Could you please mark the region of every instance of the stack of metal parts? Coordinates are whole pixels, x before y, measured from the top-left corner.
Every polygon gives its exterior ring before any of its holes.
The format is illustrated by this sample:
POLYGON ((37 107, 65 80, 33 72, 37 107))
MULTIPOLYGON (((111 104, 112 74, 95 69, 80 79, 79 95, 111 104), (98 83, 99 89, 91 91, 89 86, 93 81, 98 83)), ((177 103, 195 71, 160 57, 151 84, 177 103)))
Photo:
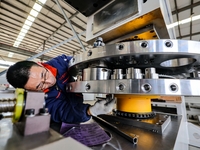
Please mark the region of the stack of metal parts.
MULTIPOLYGON (((139 104, 141 100, 148 99, 148 104, 143 105, 151 105, 150 100, 161 95, 168 96, 200 96, 200 89, 197 87, 200 83, 199 78, 192 78, 191 75, 193 72, 197 71, 200 64, 200 49, 199 51, 200 42, 181 40, 143 40, 137 41, 125 42, 96 47, 75 56, 70 63, 70 68, 79 70, 82 74, 82 80, 75 82, 69 83, 65 90, 71 92, 94 93, 113 94, 121 101, 119 106, 114 110, 112 114, 106 115, 100 115, 97 117, 92 117, 96 120, 113 129, 122 136, 133 143, 137 136, 141 141, 145 141, 145 134, 149 135, 149 139, 157 139, 161 144, 159 148, 163 148, 163 144, 169 144, 168 148, 173 148, 175 143, 182 117, 172 114, 165 114, 154 112, 151 110, 139 112, 135 111, 132 112, 127 109, 122 107, 122 103, 129 105, 131 110, 137 103, 129 104, 129 101, 138 101, 139 104), (154 133, 151 138, 152 131, 154 133)), ((153 143, 148 143, 147 146, 152 146, 153 143)))

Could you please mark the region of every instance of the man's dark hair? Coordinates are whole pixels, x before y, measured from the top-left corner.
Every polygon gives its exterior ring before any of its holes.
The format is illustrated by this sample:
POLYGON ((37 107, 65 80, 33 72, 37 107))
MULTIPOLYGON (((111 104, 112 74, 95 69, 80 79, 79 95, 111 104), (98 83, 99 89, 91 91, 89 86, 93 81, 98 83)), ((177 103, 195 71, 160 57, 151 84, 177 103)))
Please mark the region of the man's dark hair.
POLYGON ((7 81, 15 88, 24 88, 24 87, 26 84, 29 78, 30 72, 30 68, 33 66, 39 66, 38 64, 32 61, 20 61, 13 65, 9 67, 9 68, 6 75, 7 81))

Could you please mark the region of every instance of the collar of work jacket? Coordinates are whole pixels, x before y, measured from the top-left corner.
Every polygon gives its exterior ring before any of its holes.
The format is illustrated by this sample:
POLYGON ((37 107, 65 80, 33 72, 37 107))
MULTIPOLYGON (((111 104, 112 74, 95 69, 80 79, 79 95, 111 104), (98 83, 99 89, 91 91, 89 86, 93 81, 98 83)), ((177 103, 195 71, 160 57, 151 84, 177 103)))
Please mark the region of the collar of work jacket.
MULTIPOLYGON (((42 66, 46 68, 50 71, 51 71, 51 72, 54 76, 55 78, 57 75, 57 69, 53 67, 48 64, 42 63, 40 63, 42 66)), ((49 90, 50 89, 46 89, 42 91, 45 93, 47 93, 49 90)))

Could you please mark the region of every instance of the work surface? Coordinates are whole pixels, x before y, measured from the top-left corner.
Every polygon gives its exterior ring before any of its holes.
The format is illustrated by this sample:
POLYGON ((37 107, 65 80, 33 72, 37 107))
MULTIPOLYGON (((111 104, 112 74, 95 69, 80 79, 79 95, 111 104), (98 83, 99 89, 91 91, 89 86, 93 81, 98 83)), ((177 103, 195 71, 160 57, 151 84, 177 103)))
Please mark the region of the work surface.
MULTIPOLYGON (((111 137, 111 139, 106 143, 101 145, 89 147, 92 149, 97 150, 101 149, 102 150, 127 150, 131 149, 142 150, 161 150, 159 149, 166 150, 173 149, 174 147, 175 142, 181 119, 178 117, 172 117, 171 122, 164 132, 163 134, 154 133, 144 129, 138 128, 131 126, 126 126, 121 124, 121 129, 124 129, 138 135, 138 141, 137 145, 135 145, 130 142, 126 139, 118 134, 113 130, 109 127, 104 124, 102 124, 97 121, 102 128, 106 131, 110 133, 111 137)), ((15 126, 13 126, 10 120, 11 119, 4 119, 0 121, 0 149, 3 150, 14 150, 18 149, 23 150, 31 149, 46 145, 63 139, 64 137, 57 132, 59 132, 60 124, 51 124, 52 129, 48 132, 33 135, 24 137, 25 136, 21 136, 15 126)), ((89 121, 85 123, 90 123, 95 122, 94 119, 89 120, 91 121, 89 121)), ((68 146, 66 144, 66 150, 68 146)))
MULTIPOLYGON (((162 150, 160 149, 165 150, 174 149, 174 146, 176 139, 180 123, 181 118, 179 117, 173 117, 172 115, 171 121, 171 125, 170 123, 168 127, 161 136, 161 134, 154 133, 140 128, 136 128, 132 126, 120 125, 118 127, 125 130, 129 131, 138 135, 139 135, 138 140, 138 144, 136 145, 133 144, 110 128, 110 127, 97 121, 102 128, 106 131, 110 133, 111 137, 111 140, 101 145, 89 147, 94 150, 162 150)), ((185 146, 184 148, 188 150, 199 150, 200 148, 189 146, 190 147, 185 146)), ((97 122, 93 118, 89 121, 85 123, 90 123, 97 122)), ((52 126, 56 131, 60 125, 54 125, 52 126)), ((183 133, 180 135, 182 136, 185 134, 183 133)))

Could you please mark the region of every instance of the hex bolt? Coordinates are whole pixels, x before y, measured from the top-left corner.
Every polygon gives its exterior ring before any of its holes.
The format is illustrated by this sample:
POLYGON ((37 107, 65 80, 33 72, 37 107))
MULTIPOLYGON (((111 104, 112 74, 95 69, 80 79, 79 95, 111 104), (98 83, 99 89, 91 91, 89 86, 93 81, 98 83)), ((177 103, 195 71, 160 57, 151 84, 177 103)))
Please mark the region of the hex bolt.
POLYGON ((172 47, 172 42, 171 41, 167 41, 165 44, 165 46, 169 48, 170 47, 172 47))
POLYGON ((174 92, 177 91, 178 87, 177 89, 177 85, 173 84, 171 85, 170 86, 170 90, 174 92))
POLYGON ((143 84, 142 87, 141 87, 144 92, 150 92, 151 90, 151 85, 147 83, 145 84, 143 84))
POLYGON ((86 83, 85 89, 86 91, 90 90, 91 87, 89 83, 87 85, 86 83))
POLYGON ((49 113, 48 112, 48 108, 42 108, 39 110, 39 114, 42 115, 48 115, 49 113))
POLYGON ((123 91, 125 87, 124 86, 123 84, 119 84, 118 89, 121 91, 123 91))
POLYGON ((92 55, 92 51, 90 50, 89 49, 87 56, 91 56, 92 55))
POLYGON ((148 45, 148 43, 146 42, 142 42, 141 45, 142 48, 146 48, 148 45))
POLYGON ((117 44, 117 49, 119 50, 123 50, 124 49, 124 45, 123 44, 119 44, 118 46, 117 44))
POLYGON ((25 112, 25 116, 27 117, 31 117, 35 116, 35 109, 26 109, 25 112))
POLYGON ((147 84, 145 84, 144 87, 145 90, 148 91, 150 90, 150 86, 147 84))

